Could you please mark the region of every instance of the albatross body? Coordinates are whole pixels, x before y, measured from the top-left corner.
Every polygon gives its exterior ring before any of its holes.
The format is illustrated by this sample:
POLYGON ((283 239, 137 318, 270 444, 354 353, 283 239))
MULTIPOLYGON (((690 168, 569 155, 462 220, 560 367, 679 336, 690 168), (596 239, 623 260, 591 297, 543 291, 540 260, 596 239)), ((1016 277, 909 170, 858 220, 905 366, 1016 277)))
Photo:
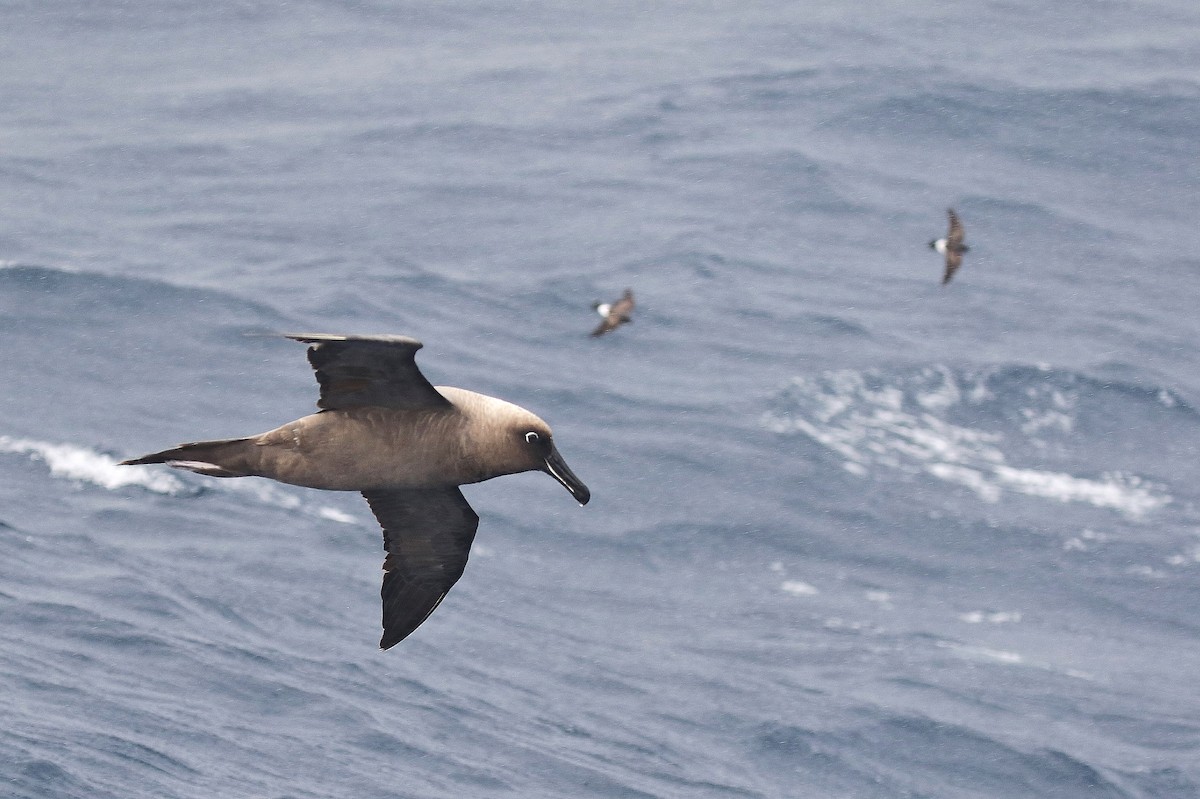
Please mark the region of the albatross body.
POLYGON ((256 436, 187 444, 123 462, 128 465, 161 463, 215 477, 259 476, 313 489, 361 491, 383 529, 386 556, 382 591, 384 635, 379 645, 386 650, 415 630, 433 611, 464 570, 479 520, 457 486, 535 469, 552 475, 583 505, 590 499, 590 491, 571 471, 556 450, 550 427, 533 413, 502 400, 457 388, 431 386, 416 366, 414 356, 422 343, 401 336, 341 336, 306 334, 287 337, 310 344, 308 355, 321 387, 320 411, 256 436))

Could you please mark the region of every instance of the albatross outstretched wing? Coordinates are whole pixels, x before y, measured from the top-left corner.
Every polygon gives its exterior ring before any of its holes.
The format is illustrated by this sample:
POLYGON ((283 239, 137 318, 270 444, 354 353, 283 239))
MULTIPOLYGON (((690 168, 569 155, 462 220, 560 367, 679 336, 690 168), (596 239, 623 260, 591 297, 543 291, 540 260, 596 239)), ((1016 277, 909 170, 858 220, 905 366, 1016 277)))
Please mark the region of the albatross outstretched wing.
POLYGON ((456 486, 435 489, 375 490, 362 492, 383 530, 385 548, 388 553, 383 566, 385 573, 381 590, 384 632, 380 642, 381 649, 387 649, 402 640, 423 623, 439 604, 464 571, 479 519, 456 486))
POLYGON ((326 410, 355 407, 374 406, 403 409, 449 407, 450 403, 424 377, 415 363, 415 354, 423 345, 417 340, 402 336, 347 336, 323 334, 287 334, 287 338, 310 344, 307 358, 315 371, 320 388, 319 408, 326 410))

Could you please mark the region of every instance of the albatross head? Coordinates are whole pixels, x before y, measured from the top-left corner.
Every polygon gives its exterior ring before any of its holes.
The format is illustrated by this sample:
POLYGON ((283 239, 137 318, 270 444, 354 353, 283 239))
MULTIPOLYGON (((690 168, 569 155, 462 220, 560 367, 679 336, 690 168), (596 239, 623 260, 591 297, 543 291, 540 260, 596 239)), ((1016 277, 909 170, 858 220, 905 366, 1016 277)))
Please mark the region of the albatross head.
POLYGON ((532 471, 545 472, 561 484, 582 506, 590 500, 590 490, 569 468, 555 446, 551 429, 542 419, 524 408, 493 397, 450 387, 438 387, 438 391, 448 398, 468 420, 468 438, 474 442, 468 446, 468 458, 474 462, 478 472, 471 482, 489 479, 503 475, 532 471))
POLYGON ((524 460, 529 464, 525 469, 542 471, 548 474, 565 487, 581 505, 586 505, 590 499, 590 490, 569 468, 555 446, 549 426, 539 420, 520 426, 517 434, 520 438, 516 442, 524 460))

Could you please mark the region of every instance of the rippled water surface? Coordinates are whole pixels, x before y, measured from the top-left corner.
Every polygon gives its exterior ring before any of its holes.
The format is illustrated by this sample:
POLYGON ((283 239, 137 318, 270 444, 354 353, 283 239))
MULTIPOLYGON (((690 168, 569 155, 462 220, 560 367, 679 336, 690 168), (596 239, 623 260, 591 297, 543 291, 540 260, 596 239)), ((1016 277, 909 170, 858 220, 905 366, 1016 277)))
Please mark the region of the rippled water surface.
POLYGON ((1030 797, 1192 797, 1200 794, 1200 626, 1200 320, 1197 198, 1200 194, 1200 8, 1189 2, 699 4, 308 3, 67 3, 8 2, 0 13, 0 334, 5 375, 0 420, 0 795, 19 797, 1030 797), (380 534, 362 498, 247 479, 223 481, 116 462, 181 441, 256 433, 311 411, 317 390, 300 344, 253 334, 289 330, 406 333, 426 343, 417 360, 431 380, 505 397, 548 419, 565 458, 594 492, 583 510, 542 474, 504 478, 464 489, 483 521, 465 576, 420 631, 389 652, 378 651, 380 534), (943 234, 948 205, 964 219, 971 253, 948 287, 927 241, 943 234), (636 322, 597 340, 591 303, 636 292, 636 322))

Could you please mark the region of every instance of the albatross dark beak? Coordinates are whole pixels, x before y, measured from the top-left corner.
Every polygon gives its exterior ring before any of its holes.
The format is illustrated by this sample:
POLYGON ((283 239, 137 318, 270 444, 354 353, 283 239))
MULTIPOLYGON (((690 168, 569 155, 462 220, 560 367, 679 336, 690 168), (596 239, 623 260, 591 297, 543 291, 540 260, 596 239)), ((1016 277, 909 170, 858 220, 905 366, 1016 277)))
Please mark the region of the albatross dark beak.
POLYGON ((551 444, 550 454, 545 458, 543 470, 564 486, 581 505, 586 505, 590 499, 590 491, 587 487, 569 468, 555 447, 551 444))

